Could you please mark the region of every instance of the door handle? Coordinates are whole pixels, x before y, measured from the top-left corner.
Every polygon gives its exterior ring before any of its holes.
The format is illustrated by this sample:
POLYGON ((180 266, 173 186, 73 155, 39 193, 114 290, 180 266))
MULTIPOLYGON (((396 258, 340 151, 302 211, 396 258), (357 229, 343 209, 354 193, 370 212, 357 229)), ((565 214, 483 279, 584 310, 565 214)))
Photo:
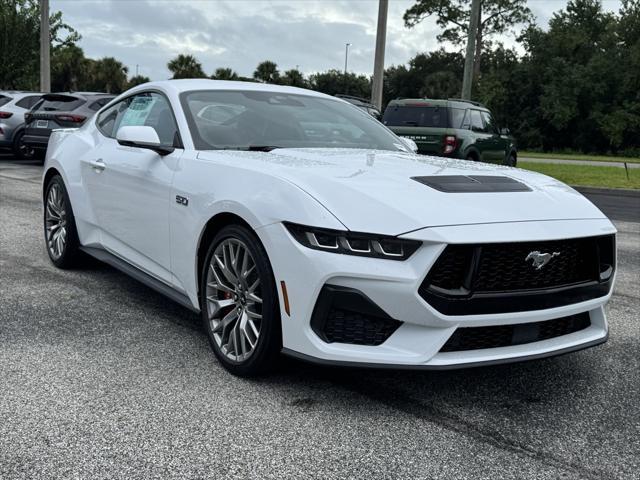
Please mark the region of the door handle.
POLYGON ((96 173, 100 173, 101 172, 105 169, 106 165, 104 163, 102 159, 95 159, 97 160, 90 161, 88 162, 96 173))

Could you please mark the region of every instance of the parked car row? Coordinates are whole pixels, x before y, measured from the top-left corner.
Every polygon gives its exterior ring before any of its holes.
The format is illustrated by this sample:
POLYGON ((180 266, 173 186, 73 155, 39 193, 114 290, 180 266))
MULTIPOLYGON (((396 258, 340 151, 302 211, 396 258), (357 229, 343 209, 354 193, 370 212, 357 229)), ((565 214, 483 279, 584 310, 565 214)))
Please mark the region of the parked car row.
MULTIPOLYGON (((488 109, 480 103, 461 99, 395 99, 388 103, 383 115, 375 106, 365 99, 347 95, 335 95, 356 106, 380 121, 396 134, 414 141, 420 154, 449 157, 515 166, 517 162, 517 151, 515 141, 508 130, 499 128, 488 109)), ((91 92, 40 93, 34 92, 7 91, 0 93, 0 148, 11 148, 16 157, 23 159, 44 157, 52 130, 60 128, 77 128, 116 96, 110 94, 91 92)), ((219 106, 209 108, 203 115, 213 116, 212 121, 221 116, 222 120, 235 112, 228 112, 219 106)))
POLYGON ((7 148, 12 150, 14 155, 19 159, 44 158, 49 138, 53 129, 60 128, 78 128, 116 95, 94 92, 79 92, 47 93, 16 91, 0 91, 0 148, 7 148))

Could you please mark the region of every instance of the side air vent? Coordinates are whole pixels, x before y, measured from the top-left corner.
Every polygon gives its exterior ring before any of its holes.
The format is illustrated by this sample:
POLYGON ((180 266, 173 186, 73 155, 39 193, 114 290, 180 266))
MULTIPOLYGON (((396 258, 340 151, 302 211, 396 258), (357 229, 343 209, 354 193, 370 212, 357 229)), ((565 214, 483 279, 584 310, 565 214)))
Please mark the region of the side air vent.
POLYGON ((324 341, 328 343, 339 343, 375 346, 382 344, 397 330, 402 323, 388 316, 384 311, 361 292, 355 289, 325 284, 318 298, 311 320, 311 326, 315 333, 324 341))
POLYGON ((490 176, 474 175, 470 176, 458 175, 437 175, 435 176, 430 176, 410 177, 414 180, 439 191, 447 193, 464 193, 503 192, 526 192, 531 190, 528 186, 512 178, 504 176, 490 176))

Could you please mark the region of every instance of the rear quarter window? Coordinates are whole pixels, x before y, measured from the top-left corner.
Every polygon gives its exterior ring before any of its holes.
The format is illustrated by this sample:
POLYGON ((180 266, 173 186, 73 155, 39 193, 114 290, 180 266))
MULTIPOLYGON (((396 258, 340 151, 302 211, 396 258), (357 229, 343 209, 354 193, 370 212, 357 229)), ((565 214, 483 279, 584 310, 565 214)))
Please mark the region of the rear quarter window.
POLYGON ((17 102, 16 103, 17 106, 26 109, 30 109, 39 101, 41 97, 39 96, 29 96, 23 98, 17 102))
POLYGON ((385 112, 383 119, 383 123, 388 126, 410 126, 440 128, 446 128, 448 123, 448 108, 437 106, 413 106, 398 105, 388 107, 385 112))
POLYGON ((0 106, 2 106, 6 104, 10 101, 11 101, 11 97, 5 96, 0 95, 0 106))

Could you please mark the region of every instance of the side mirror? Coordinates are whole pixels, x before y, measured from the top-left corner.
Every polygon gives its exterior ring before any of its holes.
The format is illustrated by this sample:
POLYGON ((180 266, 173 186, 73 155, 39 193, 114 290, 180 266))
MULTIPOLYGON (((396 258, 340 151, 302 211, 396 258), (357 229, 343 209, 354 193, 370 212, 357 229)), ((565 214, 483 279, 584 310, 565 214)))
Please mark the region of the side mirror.
POLYGON ((154 151, 162 156, 172 153, 176 149, 172 146, 162 145, 155 129, 149 126, 123 126, 118 131, 116 135, 116 139, 120 145, 147 149, 154 151))
POLYGON ((412 153, 417 153, 418 151, 418 147, 415 141, 409 138, 405 137, 401 137, 402 140, 408 148, 412 153))
POLYGON ((503 135, 510 135, 510 130, 507 128, 501 128, 500 130, 500 134, 503 135))

